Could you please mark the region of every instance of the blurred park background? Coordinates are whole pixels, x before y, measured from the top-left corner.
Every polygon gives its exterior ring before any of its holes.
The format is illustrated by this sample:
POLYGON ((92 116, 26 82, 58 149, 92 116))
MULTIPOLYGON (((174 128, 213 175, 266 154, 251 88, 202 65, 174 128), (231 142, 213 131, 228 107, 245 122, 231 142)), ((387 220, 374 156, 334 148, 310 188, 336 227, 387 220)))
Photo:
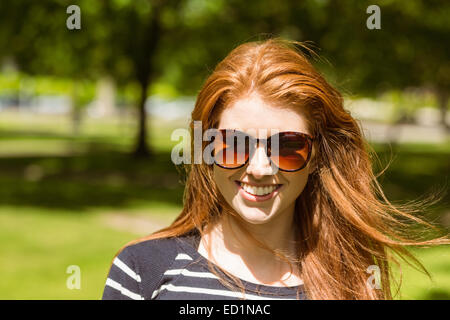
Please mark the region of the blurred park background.
MULTIPOLYGON (((0 1, 0 275, 0 299, 100 299, 111 260, 119 248, 127 242, 166 226, 179 214, 182 207, 183 178, 170 160, 171 148, 179 142, 170 139, 173 129, 186 127, 200 87, 217 63, 239 44, 274 36, 307 42, 322 58, 312 60, 331 83, 344 93, 347 108, 360 123, 381 163, 375 163, 377 173, 390 163, 388 170, 379 179, 389 199, 394 202, 406 202, 448 188, 450 160, 450 118, 449 107, 450 65, 450 2, 445 0, 372 1, 302 0, 273 1, 211 0, 121 0, 83 1, 45 0, 35 1, 0 1), (67 268, 75 264, 81 269, 81 288, 71 290, 66 287, 67 268), (67 6, 76 4, 81 10, 81 29, 68 30, 66 23, 71 14, 66 12, 67 6), (373 3, 380 7, 381 29, 368 30, 366 23, 371 14, 365 11, 373 3)), ((450 250, 446 247, 411 249, 430 272, 432 279, 405 265, 400 299, 450 299, 450 250)), ((427 217, 446 230, 450 230, 450 195, 446 192, 441 201, 432 208, 427 217)))

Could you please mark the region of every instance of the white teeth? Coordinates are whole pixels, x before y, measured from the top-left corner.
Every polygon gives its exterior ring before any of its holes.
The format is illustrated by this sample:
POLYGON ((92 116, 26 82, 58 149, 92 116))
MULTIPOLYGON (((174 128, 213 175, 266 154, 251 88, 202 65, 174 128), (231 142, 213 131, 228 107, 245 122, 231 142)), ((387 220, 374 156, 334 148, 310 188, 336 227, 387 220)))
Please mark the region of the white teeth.
POLYGON ((274 185, 262 187, 258 187, 246 184, 242 182, 240 182, 241 187, 247 192, 251 194, 261 196, 269 194, 273 192, 277 187, 277 185, 274 185))

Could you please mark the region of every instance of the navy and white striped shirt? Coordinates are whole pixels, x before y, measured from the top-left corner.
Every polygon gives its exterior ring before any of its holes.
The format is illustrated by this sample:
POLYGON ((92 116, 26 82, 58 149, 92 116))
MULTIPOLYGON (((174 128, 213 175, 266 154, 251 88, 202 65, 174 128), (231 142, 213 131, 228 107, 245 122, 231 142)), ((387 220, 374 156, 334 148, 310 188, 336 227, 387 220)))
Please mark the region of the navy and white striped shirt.
MULTIPOLYGON (((232 291, 220 282, 218 278, 208 267, 208 260, 197 252, 200 237, 198 233, 172 238, 147 240, 127 247, 115 258, 108 275, 102 299, 107 300, 113 299, 156 300, 232 300, 247 299, 251 300, 262 299, 307 299, 303 286, 284 287, 263 285, 241 280, 245 288, 244 295, 239 287, 232 291), (160 271, 164 265, 164 271, 160 271)), ((225 273, 215 268, 218 273, 227 280, 231 280, 225 273)))

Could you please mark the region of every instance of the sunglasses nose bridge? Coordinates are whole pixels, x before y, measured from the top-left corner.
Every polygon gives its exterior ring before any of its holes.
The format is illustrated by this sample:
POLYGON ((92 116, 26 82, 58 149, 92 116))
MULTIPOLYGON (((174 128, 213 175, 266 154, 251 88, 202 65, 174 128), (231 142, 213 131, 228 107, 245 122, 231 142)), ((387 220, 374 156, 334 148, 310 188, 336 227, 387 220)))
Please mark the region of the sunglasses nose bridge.
POLYGON ((259 143, 255 144, 250 153, 248 163, 247 170, 246 170, 248 174, 252 174, 253 176, 258 177, 266 175, 270 175, 274 174, 273 167, 272 167, 270 159, 267 154, 265 143, 259 143))

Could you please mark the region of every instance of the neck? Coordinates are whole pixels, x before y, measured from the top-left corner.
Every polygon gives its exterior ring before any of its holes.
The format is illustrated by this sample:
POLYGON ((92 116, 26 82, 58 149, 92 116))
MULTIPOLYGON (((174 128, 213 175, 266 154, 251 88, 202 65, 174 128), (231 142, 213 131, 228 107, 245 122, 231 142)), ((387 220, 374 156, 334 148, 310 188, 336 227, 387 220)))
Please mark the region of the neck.
POLYGON ((292 207, 288 208, 266 223, 258 224, 252 224, 234 216, 228 212, 223 212, 222 218, 208 231, 202 239, 199 252, 212 260, 220 266, 226 266, 225 269, 234 270, 238 270, 247 269, 248 272, 252 273, 252 277, 268 283, 279 281, 280 276, 284 278, 289 272, 289 266, 285 261, 277 259, 271 250, 279 249, 283 251, 283 253, 293 257, 297 256, 295 239, 295 229, 293 220, 295 204, 292 207), (249 234, 260 242, 264 243, 270 250, 261 247, 250 238, 249 234), (239 222, 242 224, 245 229, 239 228, 239 222), (211 248, 210 254, 207 248, 211 248))
POLYGON ((272 250, 278 249, 291 254, 295 253, 295 230, 293 218, 294 214, 294 205, 290 208, 286 208, 285 212, 281 212, 269 222, 260 224, 253 224, 244 220, 235 214, 236 216, 229 214, 225 214, 220 224, 223 243, 229 250, 240 254, 243 256, 263 257, 270 256, 273 260, 273 254, 269 251, 262 248, 254 241, 252 241, 252 237, 266 245, 272 250))

